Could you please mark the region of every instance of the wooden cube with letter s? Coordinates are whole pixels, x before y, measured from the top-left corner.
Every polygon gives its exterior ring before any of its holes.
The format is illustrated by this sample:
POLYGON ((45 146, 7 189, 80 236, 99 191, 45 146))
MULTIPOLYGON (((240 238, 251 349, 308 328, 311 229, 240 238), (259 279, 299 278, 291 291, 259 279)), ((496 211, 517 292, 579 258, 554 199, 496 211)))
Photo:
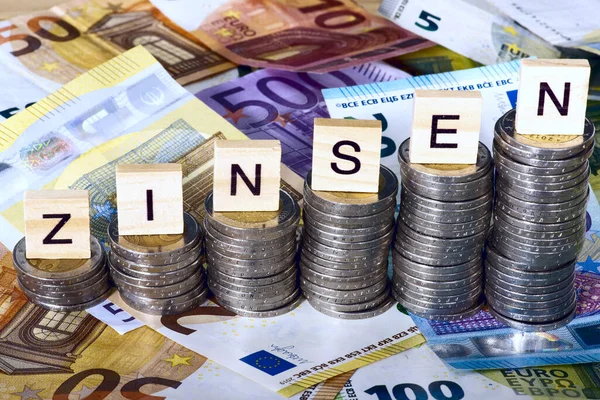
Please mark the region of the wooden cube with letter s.
POLYGON ((381 121, 373 120, 331 119, 315 118, 314 123, 313 150, 313 162, 311 184, 313 190, 376 193, 379 186, 380 160, 382 132, 381 121))

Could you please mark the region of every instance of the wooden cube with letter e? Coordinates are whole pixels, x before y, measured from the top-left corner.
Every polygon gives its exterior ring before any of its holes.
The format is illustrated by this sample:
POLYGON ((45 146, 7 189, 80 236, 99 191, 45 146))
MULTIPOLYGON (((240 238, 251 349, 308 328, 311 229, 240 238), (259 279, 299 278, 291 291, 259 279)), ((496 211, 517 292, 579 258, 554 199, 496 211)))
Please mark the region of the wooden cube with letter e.
POLYGON ((26 252, 26 258, 51 259, 85 259, 91 257, 90 236, 89 194, 87 190, 35 190, 24 192, 24 205, 26 252))
POLYGON ((215 142, 214 153, 213 210, 218 212, 233 211, 275 211, 279 209, 281 170, 281 143, 277 140, 223 140, 215 142))
POLYGON ((451 164, 475 164, 477 159, 481 121, 482 101, 481 92, 475 91, 415 90, 414 101, 414 114, 410 145, 410 162, 424 164, 430 163, 451 164))
POLYGON ((182 165, 178 164, 164 164, 121 164, 116 166, 116 179, 119 234, 124 235, 179 234, 184 232, 183 213, 182 165))
POLYGON ((382 128, 381 121, 375 120, 360 120, 315 118, 314 123, 313 146, 313 162, 311 184, 313 190, 377 193, 379 181, 382 128))
POLYGON ((521 61, 520 77, 515 125, 518 134, 546 134, 582 135, 584 130, 585 116, 591 67, 586 59, 559 59, 555 60, 525 59, 521 61))

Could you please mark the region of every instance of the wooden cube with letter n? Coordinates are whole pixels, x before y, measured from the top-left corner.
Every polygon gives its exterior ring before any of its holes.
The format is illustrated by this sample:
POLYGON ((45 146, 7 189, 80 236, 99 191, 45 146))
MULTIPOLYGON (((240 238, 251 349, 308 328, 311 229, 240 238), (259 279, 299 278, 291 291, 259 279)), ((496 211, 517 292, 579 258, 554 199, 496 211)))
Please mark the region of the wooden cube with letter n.
POLYGON ((281 174, 281 143, 277 140, 221 140, 215 142, 214 151, 213 209, 218 212, 235 211, 275 211, 279 209, 279 194, 281 174))
POLYGON ((479 142, 479 137, 481 121, 482 103, 481 93, 476 91, 415 90, 414 101, 414 113, 409 155, 411 163, 470 164, 476 164, 479 142))
POLYGON ((313 158, 311 184, 313 190, 374 193, 378 191, 379 181, 382 128, 381 121, 373 120, 331 119, 315 118, 314 123, 313 146, 313 158))
POLYGON ((35 190, 24 192, 24 206, 26 253, 26 258, 57 259, 80 259, 91 258, 90 231, 89 194, 87 190, 35 190))
POLYGON ((183 218, 182 166, 178 164, 168 164, 121 164, 116 166, 116 181, 119 235, 182 234, 184 227, 183 218))
POLYGON ((549 134, 582 135, 584 130, 585 116, 590 75, 590 66, 588 60, 578 59, 558 59, 554 60, 524 59, 521 63, 519 88, 517 101, 515 127, 518 134, 549 134))

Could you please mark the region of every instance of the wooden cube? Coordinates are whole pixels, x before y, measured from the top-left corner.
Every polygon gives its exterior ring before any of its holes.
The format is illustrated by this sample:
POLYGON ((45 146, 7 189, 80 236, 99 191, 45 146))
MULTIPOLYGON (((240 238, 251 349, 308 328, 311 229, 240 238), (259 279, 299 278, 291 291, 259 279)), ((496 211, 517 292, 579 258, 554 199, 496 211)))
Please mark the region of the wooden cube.
POLYGON ((275 211, 279 209, 279 194, 281 174, 281 143, 277 140, 220 140, 215 142, 214 151, 213 209, 220 212, 231 211, 275 211))
POLYGON ((121 164, 116 167, 117 206, 119 233, 121 235, 180 234, 184 232, 183 213, 182 165, 178 164, 121 164))
POLYGON ((531 59, 522 59, 521 63, 519 89, 516 110, 515 129, 520 134, 551 134, 582 135, 584 131, 584 124, 590 75, 590 66, 588 60, 578 59, 553 59, 549 60, 531 59))
POLYGON ((55 259, 83 259, 91 257, 89 195, 88 190, 34 190, 24 192, 24 206, 26 253, 26 258, 55 259))
POLYGON ((482 107, 482 99, 480 91, 415 90, 413 121, 410 143, 410 163, 470 164, 475 164, 477 159, 482 107))
POLYGON ((314 123, 313 146, 313 157, 311 183, 313 190, 359 192, 373 193, 378 192, 380 167, 382 131, 381 121, 373 120, 331 119, 315 118, 314 123))

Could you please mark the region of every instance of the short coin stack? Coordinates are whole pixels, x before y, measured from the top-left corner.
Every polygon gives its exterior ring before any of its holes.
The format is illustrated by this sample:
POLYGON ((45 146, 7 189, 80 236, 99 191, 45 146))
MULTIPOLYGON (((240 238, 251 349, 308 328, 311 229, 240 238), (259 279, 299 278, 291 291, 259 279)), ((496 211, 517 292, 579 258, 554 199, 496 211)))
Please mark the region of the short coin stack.
POLYGON ((184 234, 168 235, 129 235, 119 236, 118 225, 118 218, 113 218, 109 225, 108 234, 110 244, 109 261, 111 276, 118 289, 124 302, 134 309, 148 314, 159 315, 178 314, 197 307, 206 300, 208 293, 206 277, 202 263, 202 231, 196 220, 189 213, 184 213, 184 234))
POLYGON ((280 189, 280 209, 274 212, 213 212, 213 193, 208 195, 205 201, 206 216, 204 222, 206 233, 206 248, 208 268, 208 285, 218 301, 223 307, 242 316, 264 318, 280 315, 290 311, 299 305, 302 299, 298 286, 296 261, 297 245, 297 237, 296 233, 300 217, 300 209, 298 203, 285 191, 280 189))
POLYGON ((302 251, 300 264, 301 274, 301 287, 310 304, 320 312, 334 317, 348 319, 368 318, 382 313, 391 307, 393 302, 389 295, 389 288, 387 276, 389 248, 394 232, 394 218, 398 185, 398 181, 394 173, 386 167, 380 166, 379 193, 360 193, 313 191, 311 187, 311 173, 308 174, 304 187, 304 225, 302 251))
POLYGON ((586 207, 589 196, 588 181, 590 171, 588 161, 593 151, 594 139, 594 126, 586 119, 584 136, 546 135, 520 135, 514 130, 515 111, 511 110, 498 120, 495 128, 494 155, 496 170, 496 203, 494 209, 494 229, 486 250, 486 295, 490 312, 503 323, 522 330, 537 331, 555 329, 568 323, 575 316, 576 300, 574 281, 575 262, 584 240, 586 207))
POLYGON ((493 198, 492 179, 492 158, 488 149, 480 142, 475 165, 414 164, 410 162, 409 153, 410 138, 401 144, 398 155, 402 181, 401 206, 393 252, 394 273, 393 278, 393 295, 408 310, 421 317, 434 320, 452 321, 468 317, 476 313, 482 307, 482 249, 489 231, 493 198))
POLYGON ((13 261, 18 277, 18 282, 21 288, 31 302, 44 308, 56 311, 79 311, 97 305, 107 297, 110 291, 110 284, 106 267, 106 259, 101 245, 97 238, 91 235, 91 257, 87 259, 26 259, 25 254, 25 237, 17 243, 13 252, 13 261))

